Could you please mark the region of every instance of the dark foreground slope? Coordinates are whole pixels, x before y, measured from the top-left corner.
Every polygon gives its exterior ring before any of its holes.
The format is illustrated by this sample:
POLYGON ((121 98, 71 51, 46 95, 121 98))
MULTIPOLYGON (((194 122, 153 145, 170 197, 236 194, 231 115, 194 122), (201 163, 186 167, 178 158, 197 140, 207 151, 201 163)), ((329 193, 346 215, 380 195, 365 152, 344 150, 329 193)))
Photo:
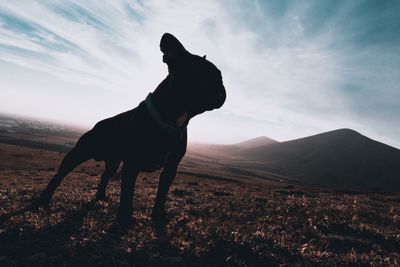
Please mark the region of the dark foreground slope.
POLYGON ((126 231, 114 224, 118 203, 120 185, 118 180, 112 181, 109 187, 109 202, 92 202, 102 165, 89 161, 70 174, 57 191, 50 209, 37 212, 15 212, 28 204, 45 186, 53 174, 63 155, 59 153, 10 145, 0 144, 0 266, 200 266, 281 266, 341 266, 397 266, 400 261, 400 197, 399 193, 349 194, 288 186, 282 188, 226 181, 179 174, 173 185, 168 199, 167 210, 170 221, 164 228, 151 225, 150 214, 157 187, 157 173, 141 175, 137 182, 134 216, 137 223, 126 231))
POLYGON ((363 189, 372 190, 376 189, 385 190, 400 190, 400 150, 368 138, 350 129, 341 129, 308 137, 285 142, 251 148, 241 152, 241 158, 250 161, 255 161, 263 163, 260 167, 272 172, 288 176, 310 184, 326 186, 334 188, 353 189, 363 189))

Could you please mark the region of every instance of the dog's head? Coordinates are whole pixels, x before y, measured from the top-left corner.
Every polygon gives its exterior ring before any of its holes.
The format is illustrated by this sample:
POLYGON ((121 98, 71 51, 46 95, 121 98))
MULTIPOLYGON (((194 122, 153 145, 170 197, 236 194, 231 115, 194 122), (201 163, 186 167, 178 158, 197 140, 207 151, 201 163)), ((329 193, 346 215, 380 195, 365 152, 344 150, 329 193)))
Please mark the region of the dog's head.
POLYGON ((182 110, 188 113, 190 118, 205 111, 220 108, 224 103, 226 98, 226 94, 220 70, 205 58, 189 53, 179 41, 172 34, 166 33, 161 37, 160 48, 163 53, 163 61, 168 65, 170 84, 173 93, 176 94, 177 105, 182 106, 182 110))

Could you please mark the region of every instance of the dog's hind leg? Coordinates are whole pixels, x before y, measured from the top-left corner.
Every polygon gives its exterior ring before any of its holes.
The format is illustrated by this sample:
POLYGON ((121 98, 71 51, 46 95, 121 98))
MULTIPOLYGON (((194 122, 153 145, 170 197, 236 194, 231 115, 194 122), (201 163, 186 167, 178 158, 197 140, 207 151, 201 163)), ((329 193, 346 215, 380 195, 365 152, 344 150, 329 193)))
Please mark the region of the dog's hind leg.
POLYGON ((41 194, 35 201, 29 206, 34 209, 43 206, 48 206, 51 200, 53 194, 57 188, 60 184, 64 177, 76 167, 82 163, 90 159, 91 158, 85 150, 81 146, 77 145, 65 156, 57 172, 51 180, 44 191, 41 194))
POLYGON ((111 178, 115 175, 117 171, 120 164, 120 161, 106 161, 105 164, 105 170, 102 175, 101 178, 96 194, 96 199, 99 200, 106 200, 108 199, 106 193, 106 188, 110 179, 111 178))

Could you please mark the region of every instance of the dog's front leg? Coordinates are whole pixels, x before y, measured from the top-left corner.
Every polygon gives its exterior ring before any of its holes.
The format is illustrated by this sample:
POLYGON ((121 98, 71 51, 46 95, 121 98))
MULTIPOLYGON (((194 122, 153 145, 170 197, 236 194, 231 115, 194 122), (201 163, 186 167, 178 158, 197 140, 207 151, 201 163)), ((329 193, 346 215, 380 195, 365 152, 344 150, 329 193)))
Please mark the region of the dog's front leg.
POLYGON ((134 188, 136 180, 138 174, 138 170, 134 163, 125 161, 123 162, 122 173, 121 190, 120 199, 120 203, 119 210, 117 216, 117 220, 120 224, 125 225, 129 225, 134 222, 132 218, 133 208, 133 204, 134 188))
POLYGON ((177 165, 173 164, 173 165, 166 165, 160 175, 158 188, 157 195, 155 200, 155 204, 153 208, 152 215, 152 220, 155 221, 166 221, 165 212, 165 208, 166 198, 171 185, 176 175, 177 171, 177 165))

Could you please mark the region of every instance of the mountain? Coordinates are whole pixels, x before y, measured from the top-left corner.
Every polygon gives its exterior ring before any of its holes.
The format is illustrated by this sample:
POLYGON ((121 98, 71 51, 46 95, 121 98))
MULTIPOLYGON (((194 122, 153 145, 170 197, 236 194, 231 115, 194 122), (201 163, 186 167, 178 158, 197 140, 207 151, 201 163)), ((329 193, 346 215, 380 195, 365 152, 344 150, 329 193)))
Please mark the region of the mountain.
POLYGON ((392 190, 400 190, 400 150, 373 140, 350 129, 337 130, 295 140, 249 148, 241 151, 239 156, 249 162, 258 162, 258 168, 271 172, 290 177, 309 184, 343 189, 392 190))

